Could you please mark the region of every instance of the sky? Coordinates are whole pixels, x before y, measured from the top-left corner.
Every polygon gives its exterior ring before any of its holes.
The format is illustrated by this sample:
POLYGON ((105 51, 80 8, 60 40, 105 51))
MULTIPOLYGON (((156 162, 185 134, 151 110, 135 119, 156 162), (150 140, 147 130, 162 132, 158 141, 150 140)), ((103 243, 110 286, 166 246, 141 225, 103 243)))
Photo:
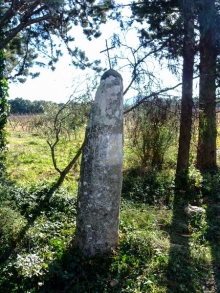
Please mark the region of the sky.
MULTIPOLYGON (((83 92, 83 88, 85 88, 85 79, 88 74, 92 80, 94 73, 90 70, 86 70, 84 71, 75 69, 73 65, 70 65, 71 59, 63 45, 63 52, 64 54, 60 59, 56 65, 56 70, 52 71, 46 68, 36 68, 36 71, 40 71, 40 76, 34 79, 28 78, 24 84, 14 83, 9 84, 9 99, 13 99, 19 97, 33 101, 36 100, 40 100, 53 101, 58 103, 67 101, 74 93, 77 86, 77 91, 83 92)), ((74 44, 85 51, 90 60, 99 59, 101 60, 101 66, 104 68, 109 68, 107 53, 101 53, 99 52, 106 49, 106 40, 109 40, 109 47, 110 45, 110 39, 114 33, 120 32, 119 22, 108 20, 107 24, 102 25, 100 29, 102 33, 101 37, 88 41, 86 37, 83 33, 81 27, 74 27, 73 31, 73 35, 75 39, 74 44)), ((166 86, 174 85, 179 82, 173 80, 172 74, 167 70, 163 70, 162 79, 166 80, 166 86)), ((130 32, 129 41, 131 40, 132 45, 138 44, 138 40, 137 33, 130 32)), ((124 88, 128 84, 131 77, 129 73, 123 72, 122 76, 124 81, 124 88)), ((109 53, 111 58, 117 53, 117 49, 112 49, 109 53)), ((128 99, 135 95, 131 90, 126 97, 128 99)), ((127 17, 130 12, 129 8, 123 10, 127 17)), ((124 0, 123 4, 129 3, 129 0, 124 0)), ((149 66, 152 61, 151 59, 149 66)))
MULTIPOLYGON (((74 82, 75 79, 79 79, 80 76, 83 81, 85 78, 85 74, 92 74, 92 71, 84 71, 75 69, 73 65, 70 65, 71 59, 66 50, 65 46, 63 46, 63 55, 60 59, 56 65, 56 70, 52 71, 48 68, 36 68, 36 71, 40 71, 40 76, 34 79, 28 78, 24 84, 16 83, 11 83, 9 86, 9 95, 11 100, 17 97, 22 97, 23 99, 36 100, 49 100, 57 102, 61 102, 68 99, 73 92, 76 85, 74 82)), ((107 59, 106 54, 100 53, 101 50, 105 49, 105 39, 109 39, 113 33, 114 29, 119 24, 113 23, 106 29, 102 28, 102 35, 99 39, 95 39, 91 41, 88 41, 82 32, 81 28, 75 28, 74 33, 75 40, 74 44, 80 48, 80 49, 85 50, 86 54, 91 60, 96 59, 101 59, 101 66, 106 67, 107 59)))

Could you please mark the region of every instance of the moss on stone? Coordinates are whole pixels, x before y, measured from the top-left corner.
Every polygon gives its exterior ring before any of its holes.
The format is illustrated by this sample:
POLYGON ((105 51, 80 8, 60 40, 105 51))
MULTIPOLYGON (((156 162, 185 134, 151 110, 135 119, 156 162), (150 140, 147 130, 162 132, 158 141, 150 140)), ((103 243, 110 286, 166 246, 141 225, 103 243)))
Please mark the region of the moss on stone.
POLYGON ((103 75, 102 74, 101 80, 103 80, 109 77, 110 76, 119 77, 122 81, 122 76, 116 71, 112 69, 107 70, 103 75))

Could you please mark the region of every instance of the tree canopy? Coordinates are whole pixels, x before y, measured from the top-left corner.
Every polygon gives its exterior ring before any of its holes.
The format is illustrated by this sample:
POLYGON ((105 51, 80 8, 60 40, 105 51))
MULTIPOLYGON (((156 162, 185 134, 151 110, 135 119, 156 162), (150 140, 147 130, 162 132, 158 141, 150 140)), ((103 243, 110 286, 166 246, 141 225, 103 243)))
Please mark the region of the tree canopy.
MULTIPOLYGON (((57 42, 57 37, 65 43, 69 52, 72 56, 74 65, 84 69, 88 66, 93 67, 93 69, 99 70, 98 61, 93 64, 86 57, 84 52, 78 48, 72 48, 69 43, 74 41, 74 27, 81 26, 85 35, 90 40, 94 37, 99 37, 101 33, 99 29, 100 24, 106 22, 106 17, 105 13, 106 9, 111 7, 111 0, 102 1, 102 4, 97 5, 94 0, 87 1, 69 0, 32 0, 28 1, 22 0, 16 0, 12 1, 0 1, 0 30, 2 30, 4 36, 0 42, 0 49, 8 49, 8 57, 7 61, 13 69, 17 65, 16 75, 27 75, 27 71, 37 57, 39 52, 50 56, 49 66, 54 70, 54 65, 62 54, 62 52, 57 42), (15 60, 21 59, 20 63, 15 60)), ((44 66, 43 62, 36 64, 44 66)))

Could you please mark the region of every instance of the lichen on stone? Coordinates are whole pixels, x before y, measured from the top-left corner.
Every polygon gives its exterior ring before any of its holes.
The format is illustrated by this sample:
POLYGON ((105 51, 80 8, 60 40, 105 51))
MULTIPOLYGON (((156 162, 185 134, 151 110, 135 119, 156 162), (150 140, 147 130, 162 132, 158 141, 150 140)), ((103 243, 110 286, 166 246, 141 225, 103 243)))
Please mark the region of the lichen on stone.
POLYGON ((116 77, 116 78, 119 77, 122 81, 122 76, 116 71, 112 69, 107 70, 103 75, 102 74, 101 80, 103 80, 111 76, 116 77))

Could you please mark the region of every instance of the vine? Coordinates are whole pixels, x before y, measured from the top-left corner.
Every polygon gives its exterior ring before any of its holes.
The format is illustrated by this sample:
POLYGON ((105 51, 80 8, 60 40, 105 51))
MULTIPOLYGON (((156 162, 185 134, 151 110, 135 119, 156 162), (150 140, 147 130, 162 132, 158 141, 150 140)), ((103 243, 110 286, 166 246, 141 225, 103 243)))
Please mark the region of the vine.
MULTIPOLYGON (((4 50, 1 50, 0 53, 0 177, 2 176, 5 170, 6 155, 7 147, 6 131, 5 126, 6 128, 8 114, 9 106, 7 101, 8 93, 8 84, 4 76, 5 66, 5 55, 4 50)), ((3 34, 1 31, 0 36, 0 40, 4 39, 3 38, 3 34)))

